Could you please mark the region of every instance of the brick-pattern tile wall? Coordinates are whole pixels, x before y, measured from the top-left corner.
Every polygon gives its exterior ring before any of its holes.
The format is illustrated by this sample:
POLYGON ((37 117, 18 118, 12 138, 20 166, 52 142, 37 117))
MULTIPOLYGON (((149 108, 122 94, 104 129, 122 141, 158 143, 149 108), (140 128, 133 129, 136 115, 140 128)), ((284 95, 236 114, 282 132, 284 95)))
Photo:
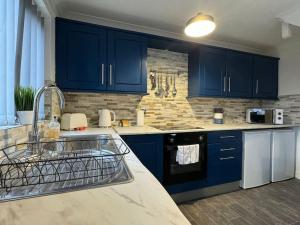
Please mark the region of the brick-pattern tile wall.
POLYGON ((284 123, 288 123, 299 124, 300 126, 300 95, 289 95, 287 96, 283 96, 279 97, 279 101, 264 101, 263 103, 264 107, 273 108, 282 108, 284 111, 284 123))
POLYGON ((28 133, 31 129, 31 125, 27 125, 29 126, 21 126, 13 128, 7 129, 1 129, 0 132, 0 149, 5 147, 8 146, 16 144, 16 140, 18 143, 27 141, 28 135, 28 133))

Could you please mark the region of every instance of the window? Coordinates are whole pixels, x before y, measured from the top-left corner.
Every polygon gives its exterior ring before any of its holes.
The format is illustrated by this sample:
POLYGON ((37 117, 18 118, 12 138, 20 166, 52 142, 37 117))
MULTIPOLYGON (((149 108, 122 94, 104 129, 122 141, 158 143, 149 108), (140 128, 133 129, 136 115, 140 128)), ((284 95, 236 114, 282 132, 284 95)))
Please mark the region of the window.
MULTIPOLYGON (((0 125, 7 125, 15 123, 14 88, 16 85, 25 86, 29 86, 37 89, 44 84, 44 31, 43 20, 36 6, 32 4, 32 0, 0 0, 0 125)), ((43 111, 39 112, 43 114, 43 111)))

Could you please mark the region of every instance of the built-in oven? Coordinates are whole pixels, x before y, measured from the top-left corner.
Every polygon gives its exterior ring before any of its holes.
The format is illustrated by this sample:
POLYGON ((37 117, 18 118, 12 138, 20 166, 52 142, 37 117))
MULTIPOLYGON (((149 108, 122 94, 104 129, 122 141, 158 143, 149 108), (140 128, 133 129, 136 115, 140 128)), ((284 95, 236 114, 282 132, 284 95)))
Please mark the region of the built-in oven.
POLYGON ((173 133, 165 134, 164 139, 164 175, 163 182, 165 185, 176 184, 196 180, 202 179, 206 177, 207 165, 207 137, 206 133, 202 132, 185 132, 183 133, 173 133), (191 163, 183 163, 178 160, 179 154, 183 154, 181 150, 184 146, 187 150, 184 157, 188 158, 190 153, 195 153, 194 149, 196 149, 197 160, 193 159, 191 163), (191 147, 193 152, 189 152, 189 147, 191 147))

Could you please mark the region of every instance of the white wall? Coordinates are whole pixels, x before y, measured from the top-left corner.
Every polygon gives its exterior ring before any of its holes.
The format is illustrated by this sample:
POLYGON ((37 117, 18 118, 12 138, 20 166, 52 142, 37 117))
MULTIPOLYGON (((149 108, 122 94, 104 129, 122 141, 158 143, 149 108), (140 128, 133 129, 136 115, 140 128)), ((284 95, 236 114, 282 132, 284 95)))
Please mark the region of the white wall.
POLYGON ((296 28, 294 27, 292 31, 293 35, 290 39, 284 40, 282 42, 276 49, 275 54, 280 57, 279 68, 279 96, 288 95, 300 94, 300 28, 296 28))
POLYGON ((297 128, 296 131, 297 131, 296 140, 296 161, 295 176, 296 178, 300 179, 300 128, 297 128))

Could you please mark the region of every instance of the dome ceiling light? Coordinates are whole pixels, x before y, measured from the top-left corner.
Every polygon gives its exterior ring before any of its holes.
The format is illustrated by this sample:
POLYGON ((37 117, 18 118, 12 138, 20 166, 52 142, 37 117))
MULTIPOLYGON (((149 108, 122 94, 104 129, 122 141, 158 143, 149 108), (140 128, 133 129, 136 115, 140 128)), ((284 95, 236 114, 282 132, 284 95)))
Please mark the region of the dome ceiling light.
POLYGON ((186 26, 184 30, 184 32, 187 36, 192 37, 201 37, 209 34, 215 30, 216 24, 214 23, 214 19, 212 16, 208 15, 204 15, 200 13, 199 13, 194 17, 193 17, 188 21, 186 26))

